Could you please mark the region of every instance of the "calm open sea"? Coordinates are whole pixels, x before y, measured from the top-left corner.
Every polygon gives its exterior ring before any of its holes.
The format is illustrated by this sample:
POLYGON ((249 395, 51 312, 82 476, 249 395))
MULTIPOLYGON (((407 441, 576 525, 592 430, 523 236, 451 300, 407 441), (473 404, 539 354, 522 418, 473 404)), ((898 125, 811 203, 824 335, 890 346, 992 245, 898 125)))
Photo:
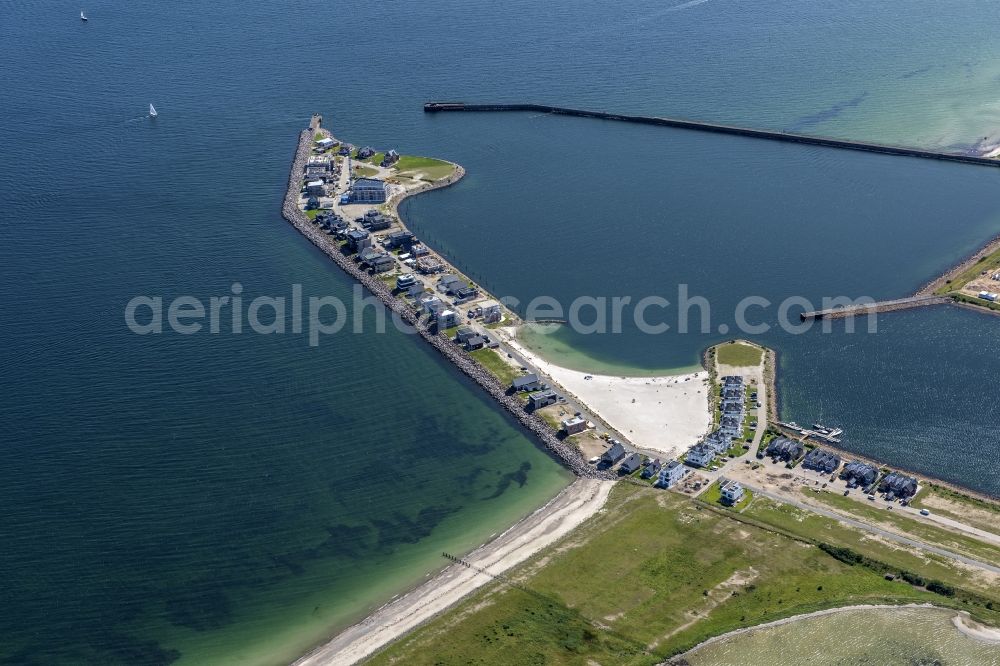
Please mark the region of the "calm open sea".
MULTIPOLYGON (((345 139, 456 160, 470 169, 461 185, 411 201, 406 210, 418 232, 500 295, 639 294, 687 283, 723 313, 746 292, 768 297, 903 294, 1000 229, 997 171, 531 115, 425 117, 420 106, 427 99, 530 101, 701 118, 930 146, 968 145, 1000 131, 1000 46, 990 33, 1000 9, 988 1, 910 2, 897 8, 854 0, 827 3, 631 1, 476 4, 447 0, 410 3, 98 2, 86 6, 87 24, 68 3, 8 3, 0 30, 0 198, 0 369, 0 535, 4 602, 0 607, 0 658, 15 663, 281 663, 443 564, 439 552, 470 549, 557 493, 569 478, 469 384, 417 342, 401 334, 336 336, 311 349, 302 335, 135 336, 123 326, 123 306, 133 295, 224 295, 239 281, 246 295, 285 295, 299 282, 307 294, 347 296, 352 284, 279 217, 279 207, 296 133, 316 111, 345 139), (150 101, 160 110, 155 122, 143 116, 150 101)), ((849 427, 851 446, 998 493, 996 405, 986 397, 997 371, 996 319, 941 308, 887 318, 877 338, 764 335, 781 351, 784 410, 791 419, 823 418, 849 427)), ((648 370, 689 366, 717 335, 648 337, 628 330, 619 336, 560 336, 566 363, 648 370)))

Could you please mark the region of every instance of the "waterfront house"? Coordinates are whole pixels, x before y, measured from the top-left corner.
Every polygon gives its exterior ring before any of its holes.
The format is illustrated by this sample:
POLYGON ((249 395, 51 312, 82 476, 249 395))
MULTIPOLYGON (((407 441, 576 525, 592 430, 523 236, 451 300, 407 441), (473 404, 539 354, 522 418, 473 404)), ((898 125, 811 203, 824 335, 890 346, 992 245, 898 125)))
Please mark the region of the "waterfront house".
POLYGON ((700 443, 690 448, 685 458, 685 462, 693 466, 700 467, 707 467, 713 461, 717 454, 712 447, 704 443, 700 443))
POLYGON ((358 150, 357 155, 356 154, 357 159, 367 159, 375 155, 376 151, 370 146, 366 146, 358 150))
POLYGON ((440 277, 438 281, 437 288, 440 292, 450 294, 467 285, 464 281, 452 274, 445 274, 440 277))
POLYGON ((380 215, 371 218, 367 217, 360 223, 364 228, 370 231, 382 231, 391 227, 393 223, 392 218, 380 215))
POLYGON ((423 313, 427 314, 431 314, 435 308, 443 305, 443 304, 440 298, 432 294, 427 294, 418 298, 418 305, 423 313))
POLYGON ((411 254, 415 257, 424 257, 430 254, 430 250, 418 240, 414 239, 413 243, 410 250, 411 254))
POLYGON ((485 338, 478 335, 474 335, 466 340, 465 347, 466 351, 472 351, 476 350, 481 349, 485 346, 486 342, 485 338))
POLYGON ((389 249, 395 249, 400 248, 405 249, 409 249, 414 240, 414 236, 411 232, 399 230, 399 231, 392 232, 386 237, 385 246, 389 249))
POLYGON ((662 465, 658 458, 648 462, 641 474, 640 477, 644 479, 649 479, 657 475, 662 467, 662 465))
POLYGON ((431 257, 424 257, 417 260, 416 266, 417 270, 424 274, 433 274, 441 272, 444 268, 443 264, 439 262, 431 257))
POLYGON ((685 472, 684 468, 678 460, 671 460, 664 465, 659 471, 656 485, 662 488, 670 488, 680 481, 685 472))
POLYGON ((783 437, 775 437, 768 445, 764 453, 776 462, 779 460, 786 462, 792 462, 799 459, 804 452, 804 445, 800 442, 783 437))
POLYGON ((515 378, 512 383, 511 387, 514 392, 527 391, 532 391, 540 389, 541 385, 538 377, 535 373, 531 373, 524 376, 515 378))
POLYGON ((407 291, 407 295, 412 299, 417 299, 425 294, 425 289, 422 283, 418 282, 417 283, 409 287, 407 291))
POLYGON ((611 466, 626 456, 626 451, 619 441, 615 440, 607 451, 605 451, 601 458, 601 462, 607 466, 611 466))
POLYGON ((530 411, 532 411, 554 404, 558 401, 558 395, 553 391, 548 389, 528 394, 528 407, 530 411))
POLYGON ((803 468, 814 470, 822 473, 829 474, 833 473, 841 464, 841 458, 836 454, 825 450, 817 446, 807 454, 802 463, 803 468))
POLYGON ((738 481, 720 478, 720 489, 722 502, 731 506, 736 504, 743 499, 745 492, 743 487, 738 481))
POLYGON ((317 197, 313 196, 309 196, 306 203, 305 208, 307 210, 315 210, 320 207, 320 203, 317 197))
POLYGON ((367 231, 356 229, 351 229, 346 235, 348 249, 355 252, 359 252, 365 247, 370 246, 370 236, 367 231))
POLYGON ((406 273, 398 276, 396 280, 396 288, 399 290, 405 290, 417 284, 417 278, 412 274, 406 273))
POLYGON ((497 323, 501 321, 502 316, 500 306, 498 302, 492 300, 483 302, 480 306, 482 313, 482 318, 484 323, 497 323))
POLYGON ((562 430, 568 435, 576 434, 587 429, 586 421, 581 416, 577 415, 570 418, 564 419, 561 423, 562 430))
POLYGON ((324 137, 324 138, 317 140, 316 143, 319 148, 323 150, 329 149, 337 145, 337 141, 329 137, 324 137))
POLYGON ((917 480, 913 477, 907 476, 899 472, 894 471, 886 475, 879 483, 879 491, 885 493, 887 501, 897 498, 905 500, 910 498, 917 493, 917 480))
POLYGON ((437 324, 438 330, 441 330, 454 327, 459 323, 457 314, 455 311, 448 309, 439 309, 434 312, 434 317, 437 324))
POLYGON ((731 375, 722 377, 722 385, 725 387, 743 387, 743 378, 740 376, 734 376, 731 375))
POLYGON ((470 287, 466 286, 458 289, 454 294, 454 302, 457 304, 463 303, 475 299, 478 295, 478 291, 470 287))
POLYGON ((463 345, 471 338, 478 335, 475 330, 467 326, 461 326, 456 330, 455 342, 463 345))
POLYGON ((307 195, 316 196, 325 196, 326 193, 323 180, 313 180, 307 182, 305 187, 307 195))
POLYGON ((642 464, 642 457, 639 453, 633 452, 624 460, 619 468, 619 475, 629 475, 639 470, 642 464))
POLYGON ((860 461, 851 461, 844 466, 839 478, 846 480, 849 488, 858 487, 865 489, 875 483, 879 473, 878 468, 871 464, 860 461))
POLYGON ((400 157, 397 151, 393 149, 386 152, 381 162, 380 166, 385 167, 389 167, 396 163, 400 157))
POLYGON ((350 198, 353 203, 385 203, 387 196, 386 182, 372 178, 358 178, 352 184, 350 198))

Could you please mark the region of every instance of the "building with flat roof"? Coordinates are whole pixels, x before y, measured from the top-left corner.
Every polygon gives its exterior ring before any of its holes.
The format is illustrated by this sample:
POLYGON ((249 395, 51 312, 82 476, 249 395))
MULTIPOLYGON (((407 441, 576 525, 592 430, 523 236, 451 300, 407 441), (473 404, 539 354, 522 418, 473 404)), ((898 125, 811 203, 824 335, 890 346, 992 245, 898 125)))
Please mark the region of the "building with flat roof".
POLYGON ((386 182, 377 179, 369 178, 358 178, 351 184, 350 197, 352 203, 384 203, 387 198, 386 182))

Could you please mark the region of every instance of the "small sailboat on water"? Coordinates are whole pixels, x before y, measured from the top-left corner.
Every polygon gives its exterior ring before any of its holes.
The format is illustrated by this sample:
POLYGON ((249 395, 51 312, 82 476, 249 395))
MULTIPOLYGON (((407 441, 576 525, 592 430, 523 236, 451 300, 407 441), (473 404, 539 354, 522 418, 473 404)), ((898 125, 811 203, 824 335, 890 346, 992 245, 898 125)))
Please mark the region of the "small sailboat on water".
POLYGON ((158 114, 156 110, 152 104, 150 102, 149 107, 149 116, 153 118, 157 117, 158 114))
POLYGON ((88 19, 85 15, 83 10, 81 10, 80 15, 80 19, 85 22, 89 20, 88 19))

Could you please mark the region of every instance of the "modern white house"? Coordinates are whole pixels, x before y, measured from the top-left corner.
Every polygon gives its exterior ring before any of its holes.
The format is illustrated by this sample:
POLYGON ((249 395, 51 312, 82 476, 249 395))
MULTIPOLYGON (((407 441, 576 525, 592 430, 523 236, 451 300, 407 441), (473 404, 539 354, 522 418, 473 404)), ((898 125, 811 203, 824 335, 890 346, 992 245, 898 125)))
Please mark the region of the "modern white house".
POLYGON ((656 485, 663 488, 670 488, 680 481, 684 474, 684 467, 676 460, 671 460, 660 469, 658 476, 656 485))
POLYGON ((698 467, 706 467, 714 460, 716 453, 714 449, 709 445, 703 443, 694 445, 689 451, 686 456, 685 461, 690 465, 698 467))
POLYGON ((721 498, 724 504, 735 505, 744 498, 745 491, 741 484, 736 480, 720 479, 721 498))

